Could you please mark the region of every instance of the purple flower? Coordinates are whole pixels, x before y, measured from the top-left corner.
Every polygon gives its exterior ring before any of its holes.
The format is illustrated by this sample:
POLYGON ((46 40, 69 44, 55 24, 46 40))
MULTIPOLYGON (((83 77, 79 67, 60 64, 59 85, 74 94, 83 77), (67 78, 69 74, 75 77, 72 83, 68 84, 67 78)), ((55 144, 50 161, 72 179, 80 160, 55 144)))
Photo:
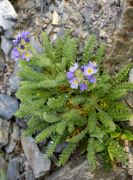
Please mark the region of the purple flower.
POLYGON ((93 76, 89 76, 87 77, 89 82, 94 83, 96 83, 96 78, 93 76))
POLYGON ((14 46, 17 46, 21 41, 21 37, 18 35, 15 40, 12 41, 14 46))
POLYGON ((24 60, 29 61, 31 59, 32 55, 30 51, 24 51, 22 55, 22 59, 26 59, 24 60))
POLYGON ((22 36, 20 37, 26 41, 24 42, 29 42, 30 40, 29 35, 30 37, 30 32, 28 31, 23 31, 24 32, 21 32, 20 36, 22 36))
POLYGON ((71 67, 70 67, 69 71, 73 73, 74 72, 78 69, 78 63, 73 63, 75 64, 71 67))
POLYGON ((87 66, 84 66, 84 75, 88 77, 89 76, 91 76, 97 72, 97 70, 96 66, 97 68, 96 63, 93 63, 90 61, 87 66))
POLYGON ((73 73, 69 71, 68 73, 67 71, 67 77, 68 79, 72 79, 74 76, 74 74, 73 73))
POLYGON ((88 85, 84 83, 82 84, 80 84, 80 91, 88 90, 88 85))
POLYGON ((78 84, 79 86, 78 82, 79 83, 77 78, 74 78, 69 81, 71 84, 71 88, 74 89, 78 89, 78 84))
POLYGON ((11 55, 12 59, 17 60, 19 57, 20 59, 20 53, 17 48, 13 48, 11 52, 11 55))

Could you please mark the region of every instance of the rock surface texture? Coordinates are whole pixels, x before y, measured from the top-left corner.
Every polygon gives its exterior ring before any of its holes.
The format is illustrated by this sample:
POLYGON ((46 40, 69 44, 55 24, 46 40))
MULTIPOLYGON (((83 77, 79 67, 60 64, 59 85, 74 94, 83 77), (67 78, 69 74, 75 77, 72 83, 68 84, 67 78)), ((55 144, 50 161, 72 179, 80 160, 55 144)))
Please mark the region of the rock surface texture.
POLYGON ((22 145, 25 155, 27 158, 33 170, 34 175, 35 177, 36 178, 46 175, 46 173, 50 170, 51 162, 49 159, 45 159, 44 156, 39 150, 33 138, 31 137, 23 137, 22 135, 21 141, 22 145))
POLYGON ((117 168, 112 171, 109 173, 108 173, 101 168, 100 167, 94 171, 91 171, 90 167, 88 165, 88 161, 83 159, 85 158, 83 157, 80 158, 76 160, 73 160, 68 164, 64 167, 59 170, 45 180, 101 180, 99 179, 104 180, 128 180, 128 177, 125 171, 120 168, 117 168))
POLYGON ((122 65, 126 64, 128 62, 133 62, 133 56, 132 58, 133 50, 133 0, 127 0, 123 1, 123 11, 120 23, 119 22, 119 27, 118 27, 116 32, 114 36, 114 40, 112 46, 111 44, 111 49, 109 55, 109 57, 107 57, 108 61, 110 64, 114 64, 115 67, 117 63, 118 64, 122 65))
POLYGON ((16 98, 3 94, 0 94, 0 117, 2 117, 2 118, 7 120, 11 119, 14 114, 18 109, 18 102, 16 98))

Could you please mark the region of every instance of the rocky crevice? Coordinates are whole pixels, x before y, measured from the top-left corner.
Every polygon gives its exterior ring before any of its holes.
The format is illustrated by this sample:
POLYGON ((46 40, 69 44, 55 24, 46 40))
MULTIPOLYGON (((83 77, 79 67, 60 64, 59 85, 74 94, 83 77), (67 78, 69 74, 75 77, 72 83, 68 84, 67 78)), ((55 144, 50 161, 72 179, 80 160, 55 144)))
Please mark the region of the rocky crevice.
MULTIPOLYGON (((121 66, 127 63, 127 61, 132 61, 132 53, 133 49, 132 45, 133 31, 133 0, 52 0, 12 0, 9 2, 8 0, 0 1, 0 26, 0 102, 0 146, 2 153, 0 156, 0 169, 3 169, 9 180, 33 180, 37 179, 39 180, 44 179, 53 180, 82 179, 86 180, 89 179, 96 180, 101 178, 110 180, 117 179, 130 179, 127 174, 127 171, 121 168, 118 168, 109 174, 102 171, 100 164, 96 171, 91 172, 83 156, 78 159, 74 159, 64 167, 50 175, 51 172, 55 171, 55 167, 56 159, 62 148, 66 145, 62 144, 58 146, 55 152, 55 156, 49 161, 42 157, 42 152, 45 148, 47 141, 45 141, 38 145, 36 145, 32 137, 23 138, 22 133, 27 125, 27 120, 18 120, 13 115, 19 107, 19 102, 15 97, 15 93, 19 87, 20 78, 16 75, 19 70, 18 62, 13 61, 10 56, 12 45, 11 41, 18 30, 30 30, 33 37, 36 34, 39 36, 41 31, 45 31, 53 43, 57 37, 63 36, 66 29, 70 31, 73 36, 80 38, 81 44, 79 48, 79 54, 83 49, 83 44, 88 35, 93 33, 97 35, 98 39, 104 40, 107 44, 108 48, 107 52, 106 62, 113 71, 117 70, 121 66)), ((41 51, 40 43, 34 37, 31 40, 32 45, 39 51, 41 51)), ((131 93, 127 103, 132 106, 132 102, 133 98, 131 93)), ((129 174, 133 176, 132 169, 132 164, 130 164, 130 169, 129 174)), ((132 71, 130 74, 130 81, 133 81, 132 71)))

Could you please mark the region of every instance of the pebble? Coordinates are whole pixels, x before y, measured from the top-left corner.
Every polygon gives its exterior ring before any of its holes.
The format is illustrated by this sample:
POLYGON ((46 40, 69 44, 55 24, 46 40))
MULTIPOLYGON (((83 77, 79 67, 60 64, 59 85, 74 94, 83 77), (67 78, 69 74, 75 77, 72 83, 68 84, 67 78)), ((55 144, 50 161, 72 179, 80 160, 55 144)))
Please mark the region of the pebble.
POLYGON ((129 74, 129 82, 133 83, 133 68, 132 68, 129 74))
POLYGON ((10 92, 12 93, 17 92, 18 88, 19 90, 20 82, 20 77, 19 79, 18 75, 14 74, 13 73, 9 79, 9 84, 10 92))
POLYGON ((1 36, 1 48, 5 54, 6 55, 8 55, 12 47, 11 41, 9 41, 9 40, 4 37, 6 36, 1 36))
POLYGON ((17 157, 15 157, 9 161, 7 173, 7 176, 8 180, 18 180, 19 175, 21 172, 23 168, 23 159, 19 156, 17 157))
POLYGON ((59 23, 59 16, 56 10, 53 11, 53 16, 52 25, 58 25, 59 23))
POLYGON ((7 163, 5 159, 1 153, 0 158, 0 170, 4 170, 3 171, 5 174, 7 170, 7 163))
POLYGON ((9 144, 5 147, 6 153, 10 153, 13 152, 13 151, 15 148, 18 141, 19 141, 20 135, 19 127, 14 123, 13 126, 13 131, 11 133, 10 137, 9 144))
POLYGON ((0 118, 0 148, 8 144, 9 138, 9 134, 10 122, 4 120, 0 118))
POLYGON ((48 37, 51 33, 53 29, 53 27, 50 23, 47 27, 46 32, 46 33, 48 37))
POLYGON ((12 118, 12 117, 18 109, 18 102, 16 98, 9 96, 5 94, 0 94, 0 117, 2 117, 4 119, 8 120, 12 118))

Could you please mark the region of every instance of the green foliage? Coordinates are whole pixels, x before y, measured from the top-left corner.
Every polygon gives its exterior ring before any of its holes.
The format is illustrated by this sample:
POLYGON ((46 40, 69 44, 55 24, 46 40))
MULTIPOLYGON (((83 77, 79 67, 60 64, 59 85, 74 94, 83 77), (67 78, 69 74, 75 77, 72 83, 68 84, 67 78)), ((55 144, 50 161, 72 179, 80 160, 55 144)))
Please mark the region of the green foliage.
POLYGON ((85 45, 84 52, 79 63, 82 65, 86 64, 90 60, 97 62, 99 70, 96 77, 97 81, 95 85, 90 86, 90 91, 81 92, 70 88, 70 85, 66 77, 66 73, 70 67, 76 61, 78 43, 77 39, 72 38, 68 35, 65 35, 63 39, 59 39, 53 44, 50 43, 48 38, 44 32, 43 34, 43 41, 44 53, 38 54, 32 47, 33 58, 28 62, 24 61, 20 61, 21 70, 20 75, 21 79, 22 79, 20 88, 16 95, 21 101, 20 108, 16 114, 17 117, 22 118, 29 118, 28 127, 26 131, 26 135, 34 135, 37 142, 43 141, 46 138, 53 143, 48 143, 48 147, 46 153, 48 157, 52 156, 57 145, 65 141, 68 143, 59 156, 58 166, 60 166, 67 162, 67 161, 71 155, 82 142, 88 143, 85 145, 89 162, 94 169, 96 166, 96 157, 97 153, 101 154, 105 160, 105 163, 111 164, 119 162, 126 163, 126 155, 123 149, 123 140, 133 140, 133 134, 128 130, 122 130, 119 126, 119 121, 126 121, 132 119, 133 115, 131 109, 121 99, 126 96, 129 91, 133 91, 133 84, 127 82, 128 74, 133 65, 129 64, 123 68, 113 77, 110 76, 103 67, 103 61, 105 50, 105 43, 97 43, 96 37, 94 35, 89 37, 85 45))

